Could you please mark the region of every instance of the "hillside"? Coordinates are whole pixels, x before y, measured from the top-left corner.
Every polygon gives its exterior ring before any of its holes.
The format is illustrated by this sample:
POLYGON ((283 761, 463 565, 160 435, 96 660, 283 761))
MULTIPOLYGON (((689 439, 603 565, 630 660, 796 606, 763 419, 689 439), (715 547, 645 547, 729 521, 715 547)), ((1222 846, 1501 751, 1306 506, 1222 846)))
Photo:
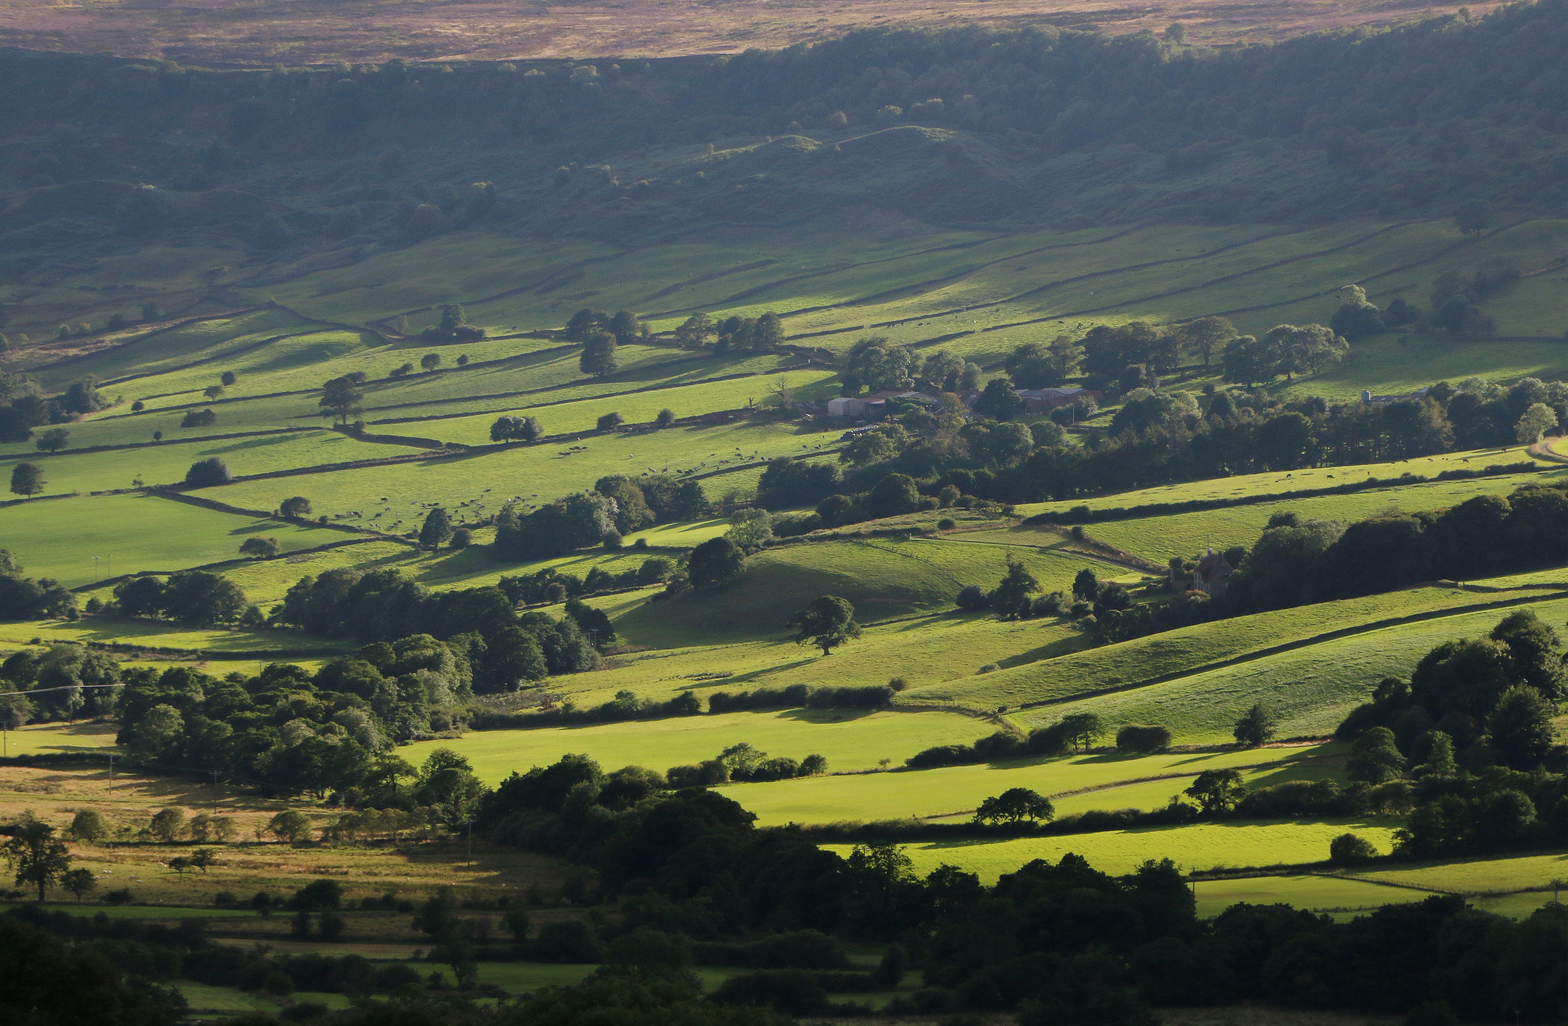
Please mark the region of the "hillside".
MULTIPOLYGON (((482 60, 582 56, 654 57, 735 52, 756 47, 776 48, 821 39, 893 19, 905 26, 948 27, 956 23, 1001 27, 1038 24, 1116 32, 1165 31, 1171 22, 1181 21, 1191 39, 1212 43, 1284 38, 1309 31, 1380 25, 1459 9, 1453 4, 1413 7, 1341 0, 1333 4, 1294 2, 1241 3, 1214 10, 1167 3, 1131 9, 1104 2, 1040 4, 891 5, 870 0, 832 7, 797 0, 760 9, 742 5, 717 7, 667 0, 630 6, 596 2, 512 7, 482 0, 445 0, 435 3, 400 0, 340 0, 327 8, 315 3, 279 2, 235 8, 180 0, 153 6, 128 0, 36 4, 12 0, 0 4, 0 42, 31 49, 69 50, 222 65, 317 64, 339 62, 482 60)), ((1495 5, 1470 5, 1479 14, 1495 5)))

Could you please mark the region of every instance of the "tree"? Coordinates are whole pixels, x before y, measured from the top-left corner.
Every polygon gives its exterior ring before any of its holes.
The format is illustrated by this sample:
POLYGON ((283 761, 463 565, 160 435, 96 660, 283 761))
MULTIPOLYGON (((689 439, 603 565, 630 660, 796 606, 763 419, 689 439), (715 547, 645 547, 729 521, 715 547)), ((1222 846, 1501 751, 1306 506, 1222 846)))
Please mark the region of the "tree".
POLYGON ((432 551, 438 548, 452 537, 453 531, 449 514, 442 506, 430 510, 425 519, 421 528, 418 539, 420 547, 432 551))
POLYGON ((39 451, 50 452, 55 452, 65 448, 70 433, 68 429, 62 428, 53 428, 44 432, 36 441, 36 446, 39 451))
POLYGON ((1537 765, 1550 749, 1556 737, 1552 720, 1557 710, 1536 688, 1521 683, 1504 691, 1485 721, 1487 738, 1504 763, 1517 769, 1527 769, 1537 765))
POLYGON ((279 506, 279 515, 290 518, 298 518, 308 516, 312 510, 312 504, 308 498, 301 496, 296 496, 285 499, 279 506))
POLYGON ((1533 403, 1520 418, 1515 427, 1516 438, 1522 444, 1533 444, 1539 442, 1548 430, 1557 427, 1559 423, 1556 413, 1551 407, 1543 403, 1533 403))
POLYGON ((441 366, 442 360, 440 355, 436 353, 426 353, 421 357, 420 364, 421 368, 426 372, 430 372, 441 366))
POLYGON ((624 423, 624 419, 620 413, 612 412, 601 415, 597 420, 596 425, 597 429, 601 431, 615 431, 624 423))
POLYGON ((244 541, 239 548, 240 554, 258 559, 276 557, 281 551, 281 545, 275 537, 253 536, 244 541))
POLYGON ((204 396, 210 400, 214 400, 226 394, 223 386, 214 384, 206 387, 203 391, 204 396))
POLYGON ((1363 863, 1377 857, 1377 850, 1369 841, 1356 834, 1348 832, 1337 836, 1331 841, 1329 852, 1330 861, 1342 865, 1349 865, 1363 863))
POLYGON ((1009 420, 1022 410, 1022 400, 1013 389, 1011 381, 1004 377, 999 377, 987 382, 981 394, 974 403, 974 411, 979 415, 1001 421, 1009 420))
POLYGON ((16 886, 29 885, 38 887, 38 901, 45 901, 47 886, 60 879, 70 868, 71 857, 65 844, 55 836, 54 828, 38 820, 29 819, 10 828, 11 838, 0 848, 12 870, 16 886))
POLYGON ((185 814, 182 809, 175 807, 167 807, 154 814, 149 825, 149 830, 157 840, 167 843, 175 841, 184 832, 185 814))
POLYGON ((794 630, 797 644, 811 643, 821 648, 824 655, 829 655, 834 647, 861 636, 861 627, 853 619, 854 609, 851 603, 839 596, 823 595, 813 600, 789 620, 787 626, 794 630))
POLYGON ((432 752, 420 770, 413 787, 413 798, 419 804, 436 808, 448 824, 455 826, 468 820, 486 789, 477 778, 466 759, 446 748, 440 748, 432 752))
POLYGON ((655 420, 655 426, 661 429, 670 427, 675 423, 676 417, 671 409, 665 408, 658 413, 655 420))
POLYGON ((1350 779, 1370 784, 1380 784, 1400 776, 1405 769, 1405 760, 1396 743, 1394 733, 1386 727, 1373 727, 1364 732, 1353 745, 1351 755, 1347 762, 1347 772, 1350 779))
POLYGON ((688 578, 693 587, 718 587, 729 583, 740 575, 744 561, 744 553, 726 537, 719 537, 703 542, 692 550, 688 558, 688 578))
POLYGON ((851 395, 858 394, 862 388, 872 391, 908 389, 914 384, 915 355, 906 346, 894 344, 883 336, 870 336, 856 342, 847 355, 842 378, 845 394, 851 395))
POLYGON ((89 893, 97 887, 97 878, 90 869, 83 868, 69 869, 61 876, 60 881, 62 887, 73 894, 79 903, 89 893))
POLYGON ((518 417, 509 415, 500 417, 490 427, 490 439, 495 442, 521 441, 530 442, 535 441, 542 433, 540 422, 534 417, 518 417))
POLYGON ((1330 327, 1333 332, 1349 341, 1356 341, 1376 334, 1384 330, 1384 319, 1378 307, 1367 301, 1365 290, 1358 285, 1349 285, 1341 290, 1341 304, 1332 317, 1330 327))
POLYGON ((1223 378, 1226 382, 1239 383, 1249 386, 1271 380, 1278 374, 1279 357, 1273 346, 1250 335, 1242 335, 1225 344, 1222 355, 1223 378))
POLYGON ((688 348, 700 347, 717 335, 717 328, 709 315, 701 311, 692 315, 675 329, 674 337, 678 345, 688 348))
POLYGON ((237 381, 237 375, 232 371, 223 371, 220 377, 220 383, 224 386, 233 386, 237 381))
POLYGON ((902 515, 918 509, 920 497, 915 481, 906 474, 888 474, 866 495, 862 505, 867 515, 874 519, 902 515))
POLYGON ((1002 580, 989 596, 989 605, 996 613, 998 619, 1023 619, 1029 616, 1034 595, 1042 590, 1038 581, 1019 560, 1009 553, 1006 558, 1006 572, 1002 580))
POLYGON ((1225 345, 1237 337, 1237 331, 1228 319, 1218 316, 1209 316, 1196 319, 1180 326, 1177 331, 1182 348, 1201 357, 1205 368, 1209 367, 1213 353, 1222 350, 1225 345))
POLYGON ((286 810, 275 815, 268 823, 266 829, 281 841, 287 843, 298 843, 310 840, 312 832, 310 820, 306 815, 296 810, 286 810))
POLYGON ((1071 742, 1082 751, 1087 751, 1103 732, 1102 722, 1096 713, 1074 713, 1064 717, 1054 728, 1060 737, 1071 742))
POLYGON ((90 809, 80 809, 76 813, 67 833, 70 838, 79 842, 97 843, 108 837, 111 831, 107 822, 98 811, 90 809))
POLYGON ((346 424, 349 416, 361 412, 361 403, 364 395, 352 379, 346 376, 342 376, 327 381, 323 387, 323 393, 319 401, 323 416, 337 416, 342 424, 346 424))
POLYGON ((608 330, 615 338, 619 344, 627 344, 637 338, 643 326, 634 313, 626 310, 619 310, 610 318, 608 330))
POLYGON ((1005 791, 1001 795, 985 798, 975 813, 975 822, 992 824, 1003 823, 1016 824, 1026 820, 1033 823, 1043 820, 1048 821, 1054 817, 1054 807, 1051 801, 1033 790, 1016 786, 1005 791))
POLYGON ((1075 598, 1090 602, 1096 601, 1101 586, 1093 569, 1084 568, 1075 575, 1072 587, 1072 593, 1075 598))
POLYGON ((1288 381, 1293 373, 1315 372, 1325 365, 1340 362, 1349 353, 1349 345, 1334 331, 1321 325, 1312 324, 1302 326, 1280 325, 1270 330, 1261 342, 1277 359, 1277 371, 1285 374, 1288 381))
POLYGON ((614 373, 618 368, 617 343, 614 335, 606 331, 600 331, 593 334, 585 341, 579 363, 582 373, 595 377, 603 378, 614 373))
POLYGON ((569 319, 564 335, 568 340, 581 343, 588 341, 595 332, 604 331, 609 325, 609 316, 601 311, 595 311, 589 308, 582 308, 569 319))
POLYGON ((1240 773, 1234 769, 1212 769, 1201 772, 1184 793, 1198 801, 1202 814, 1211 816, 1230 811, 1245 796, 1247 791, 1240 773))
POLYGON ((1239 744, 1250 747, 1259 747, 1271 739, 1277 732, 1276 717, 1260 700, 1238 720, 1233 730, 1233 734, 1239 744))
POLYGON ((1119 729, 1116 735, 1116 745, 1118 752, 1143 753, 1161 751, 1169 747, 1173 738, 1170 729, 1161 725, 1152 725, 1146 726, 1128 724, 1119 729))
POLYGON ((226 485, 232 481, 232 475, 224 460, 219 457, 209 457, 192 464, 185 476, 185 485, 196 488, 226 485))
POLYGON ((26 497, 41 493, 44 489, 46 482, 41 468, 34 464, 24 462, 16 464, 11 475, 10 489, 12 493, 26 497))

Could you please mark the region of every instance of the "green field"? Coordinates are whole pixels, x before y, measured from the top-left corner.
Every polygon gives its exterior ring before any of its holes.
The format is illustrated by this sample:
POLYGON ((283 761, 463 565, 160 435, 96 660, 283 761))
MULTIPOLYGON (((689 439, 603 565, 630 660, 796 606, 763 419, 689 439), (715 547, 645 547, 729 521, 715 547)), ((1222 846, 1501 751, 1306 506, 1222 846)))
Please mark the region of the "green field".
POLYGON ((1248 768, 1249 786, 1264 786, 1328 772, 1322 761, 1343 748, 1330 744, 1307 747, 1130 756, 1096 754, 900 772, 807 778, 777 782, 729 785, 725 793, 757 814, 763 824, 806 824, 910 818, 942 819, 955 814, 966 818, 983 799, 1013 787, 1028 787, 1056 800, 1059 816, 1095 808, 1162 807, 1198 773, 1211 768, 1248 768))
MULTIPOLYGON (((502 575, 633 569, 652 554, 670 558, 728 530, 728 517, 653 526, 626 539, 651 549, 589 550, 526 565, 492 559, 488 521, 508 500, 530 510, 612 474, 698 477, 711 499, 748 500, 767 462, 780 456, 837 462, 845 424, 814 416, 743 414, 782 400, 818 405, 839 392, 842 356, 868 333, 978 362, 991 377, 1014 346, 1142 317, 1162 323, 1222 312, 1246 332, 1329 319, 1336 286, 1358 280, 1380 304, 1397 294, 1421 303, 1436 277, 1506 256, 1528 275, 1482 305, 1500 327, 1485 344, 1388 334, 1359 342, 1347 364, 1269 386, 1275 395, 1319 395, 1334 403, 1468 377, 1562 376, 1566 220, 1537 219, 1469 236, 1446 220, 1206 227, 1178 224, 1015 231, 905 229, 856 233, 818 223, 767 236, 739 228, 722 239, 656 239, 634 249, 571 241, 545 248, 476 231, 259 272, 168 331, 124 330, 68 351, 29 342, 8 356, 53 391, 93 373, 111 406, 68 424, 67 452, 40 456, 29 441, 0 444, 0 474, 24 459, 41 465, 52 498, 0 508, 0 540, 32 573, 78 587, 130 572, 164 573, 215 563, 266 611, 301 577, 339 568, 396 568, 433 590, 493 585, 502 575), (216 455, 243 481, 194 493, 237 508, 266 511, 299 494, 329 523, 407 538, 435 503, 475 533, 473 548, 424 552, 389 538, 208 510, 151 493, 87 494, 180 482, 193 462, 216 455), (780 312, 791 348, 779 353, 683 351, 667 333, 699 309, 716 317, 780 312), (654 332, 620 347, 618 370, 595 379, 580 372, 581 347, 553 335, 580 306, 636 311, 654 332), (372 432, 416 440, 385 443, 330 431, 317 402, 323 381, 357 371, 366 375, 360 413, 372 432), (489 337, 465 345, 431 346, 417 336, 452 301, 489 337), (490 424, 501 414, 537 416, 547 436, 533 444, 488 449, 490 424), (277 537, 283 556, 236 563, 239 543, 256 534, 277 537), (189 408, 215 412, 211 427, 179 427, 189 408), (613 411, 634 427, 598 434, 597 418, 613 411), (641 429, 665 408, 684 421, 662 431, 641 429), (202 395, 226 371, 238 377, 219 397, 202 395)), ((1049 591, 1067 591, 1079 570, 1141 586, 1171 557, 1253 542, 1275 512, 1348 521, 1394 510, 1423 511, 1568 475, 1563 469, 1452 482, 1398 480, 1530 459, 1516 446, 1378 464, 1251 474, 1015 508, 937 509, 786 541, 753 554, 735 585, 654 602, 656 587, 590 597, 619 633, 601 668, 544 682, 551 699, 589 708, 625 691, 650 699, 767 687, 908 684, 890 710, 741 713, 584 727, 477 732, 402 749, 416 763, 438 745, 464 753, 487 782, 580 751, 609 768, 693 764, 743 740, 776 756, 826 755, 830 776, 724 788, 765 823, 966 817, 982 798, 1017 785, 1054 795, 1059 813, 1160 806, 1207 766, 1240 766, 1251 786, 1339 775, 1337 747, 1207 751, 1129 758, 1107 754, 889 773, 922 748, 1048 724, 1071 710, 1099 713, 1110 737, 1122 723, 1165 723, 1181 744, 1225 744, 1238 713, 1262 699, 1279 713, 1281 735, 1322 740, 1383 675, 1405 673, 1435 643, 1488 630, 1519 599, 1555 625, 1568 616, 1568 575, 1557 569, 1238 617, 1104 647, 1062 618, 1009 622, 953 609, 960 588, 996 585, 1012 555, 1049 591), (790 641, 786 620, 819 594, 848 598, 865 633, 827 657, 790 641), (1126 509, 1197 500, 1231 503, 1212 510, 1086 523, 1088 537, 1138 557, 1111 563, 1060 532, 1020 524, 1037 513, 1070 525, 1074 506, 1126 509), (1351 494, 1276 498, 1376 478, 1388 484, 1351 494), (867 535, 876 528, 926 531, 905 541, 867 535)), ((1344 822, 1216 825, 1014 841, 913 846, 918 865, 954 860, 991 878, 1024 860, 1078 849, 1116 871, 1167 853, 1187 867, 1318 862, 1344 822)), ((79 621, 0 624, 0 647, 79 641, 176 649, 218 674, 297 651, 308 667, 358 646, 284 631, 237 631, 89 616, 79 621)), ((1410 883, 1308 876, 1200 883, 1200 905, 1274 895, 1318 909, 1353 909, 1449 886, 1414 874, 1410 883)), ((1490 864, 1430 871, 1478 878, 1454 889, 1510 892, 1487 900, 1526 908, 1541 869, 1490 864)), ((8 747, 27 754, 94 749, 112 742, 111 728, 78 725, 14 731, 8 747)), ((36 299, 62 305, 92 285, 89 271, 67 271, 36 299)), ((529 967, 501 983, 509 990, 567 978, 580 967, 529 967)), ((1189 364, 1168 377, 1172 388, 1221 386, 1217 367, 1189 364)), ((103 267, 136 282, 165 280, 109 256, 103 267)), ((189 278, 185 262, 159 250, 171 280, 189 278)), ((1364 824, 1383 851, 1394 820, 1364 824)), ((33 298, 19 297, 11 313, 26 321, 33 298)))
POLYGON ((493 784, 512 772, 549 764, 570 753, 584 753, 599 761, 607 771, 632 764, 662 771, 672 766, 691 764, 717 757, 724 748, 744 742, 775 756, 799 760, 812 753, 826 756, 830 771, 874 770, 885 759, 896 765, 920 750, 935 745, 969 742, 993 729, 985 722, 957 714, 936 712, 915 713, 791 710, 782 712, 736 713, 578 727, 473 732, 459 739, 421 742, 399 749, 402 757, 421 763, 435 748, 448 748, 467 758, 480 778, 493 784))
POLYGON ((241 559, 238 547, 251 536, 275 537, 285 553, 353 540, 354 535, 339 531, 225 513, 150 495, 115 495, 27 503, 0 511, 6 526, 5 543, 22 563, 26 574, 53 577, 69 588, 132 571, 172 571, 211 563, 241 559), (59 529, 68 522, 69 532, 59 529))
MULTIPOLYGON (((1109 873, 1130 873, 1147 860, 1171 857, 1183 870, 1231 869, 1312 863, 1326 860, 1331 838, 1348 831, 1357 832, 1386 853, 1398 820, 1377 818, 1277 823, 1224 822, 1051 837, 1002 840, 962 840, 912 843, 904 847, 919 874, 948 863, 978 874, 986 884, 1036 858, 1056 861, 1069 852, 1083 856, 1096 868, 1109 873)), ((849 845, 828 845, 847 854, 849 845)))

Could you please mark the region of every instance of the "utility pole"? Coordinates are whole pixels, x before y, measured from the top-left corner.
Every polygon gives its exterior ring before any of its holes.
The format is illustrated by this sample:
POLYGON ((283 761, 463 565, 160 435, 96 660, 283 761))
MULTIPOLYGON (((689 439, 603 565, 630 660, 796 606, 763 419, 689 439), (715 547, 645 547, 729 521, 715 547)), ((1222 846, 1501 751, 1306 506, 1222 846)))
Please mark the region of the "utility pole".
POLYGON ((108 753, 109 765, 109 776, 112 781, 114 778, 114 771, 113 762, 115 757, 115 753, 108 753))
POLYGON ((217 788, 217 780, 219 771, 212 769, 213 787, 214 789, 212 799, 213 815, 216 815, 218 810, 217 805, 217 799, 218 795, 217 788))

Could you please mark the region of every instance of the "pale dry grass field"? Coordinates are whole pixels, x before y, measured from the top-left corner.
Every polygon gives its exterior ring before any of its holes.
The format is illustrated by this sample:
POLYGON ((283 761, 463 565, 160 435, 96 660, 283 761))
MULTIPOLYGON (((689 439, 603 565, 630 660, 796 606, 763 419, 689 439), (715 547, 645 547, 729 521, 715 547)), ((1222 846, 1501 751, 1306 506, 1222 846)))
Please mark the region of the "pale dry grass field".
MULTIPOLYGON (((653 57, 736 52, 753 47, 771 48, 835 37, 853 29, 880 27, 948 28, 971 25, 999 28, 1045 25, 1120 33, 1163 31, 1174 21, 1185 24, 1188 42, 1219 44, 1278 39, 1313 31, 1403 22, 1457 11, 1461 4, 1400 0, 1273 0, 1201 5, 1177 0, 1130 6, 1118 0, 957 0, 857 0, 850 2, 707 0, 584 0, 567 5, 544 2, 503 3, 492 0, 276 0, 261 5, 213 0, 0 0, 0 44, 25 48, 172 59, 186 63, 303 65, 348 61, 569 58, 602 56, 653 57)), ((1496 4, 1470 3, 1472 14, 1484 14, 1496 4)))
POLYGON ((295 846, 278 842, 265 832, 266 823, 278 812, 293 807, 307 814, 318 828, 336 816, 336 811, 254 796, 178 778, 155 778, 118 772, 111 781, 107 769, 49 769, 9 766, 0 768, 0 823, 13 821, 27 811, 63 831, 81 808, 98 810, 120 834, 105 844, 70 843, 75 864, 94 870, 100 880, 100 892, 128 887, 137 903, 210 904, 215 893, 226 890, 247 899, 259 889, 282 895, 323 876, 338 879, 350 901, 391 892, 414 900, 444 886, 460 886, 468 893, 552 895, 564 882, 560 866, 548 858, 511 849, 493 849, 479 842, 471 857, 462 838, 435 843, 407 842, 389 845, 321 844, 295 846), (231 843, 197 845, 186 839, 160 844, 138 835, 158 810, 170 807, 182 809, 188 817, 201 813, 230 816, 238 831, 231 843), (207 871, 174 872, 167 864, 176 856, 188 856, 199 848, 212 852, 215 861, 207 871))

